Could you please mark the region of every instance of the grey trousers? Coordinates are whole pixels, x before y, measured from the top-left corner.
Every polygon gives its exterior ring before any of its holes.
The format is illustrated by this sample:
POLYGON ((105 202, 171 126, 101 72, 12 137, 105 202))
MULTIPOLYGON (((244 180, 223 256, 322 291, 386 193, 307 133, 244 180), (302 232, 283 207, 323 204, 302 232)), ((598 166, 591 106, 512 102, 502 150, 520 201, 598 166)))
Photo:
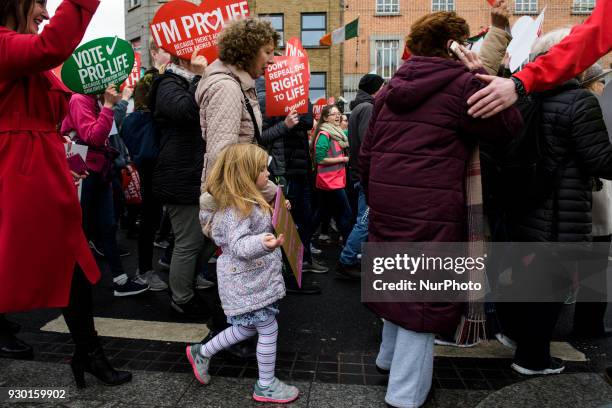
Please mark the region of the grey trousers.
POLYGON ((175 244, 170 266, 169 281, 173 301, 178 304, 183 304, 193 299, 195 283, 201 262, 207 262, 216 249, 214 243, 203 235, 199 220, 199 205, 166 205, 171 222, 175 238, 175 244))
POLYGON ((434 334, 410 331, 385 320, 383 325, 382 340, 376 363, 379 367, 390 371, 385 401, 392 406, 400 408, 419 408, 425 401, 432 384, 434 348, 434 334))

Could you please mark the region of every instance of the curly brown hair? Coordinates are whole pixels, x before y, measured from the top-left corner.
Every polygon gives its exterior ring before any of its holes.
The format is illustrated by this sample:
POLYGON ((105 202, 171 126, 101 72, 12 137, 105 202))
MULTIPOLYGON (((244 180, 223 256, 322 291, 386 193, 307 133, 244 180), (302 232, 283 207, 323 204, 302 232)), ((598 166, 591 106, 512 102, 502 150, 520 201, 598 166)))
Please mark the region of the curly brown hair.
POLYGON ((249 18, 235 21, 226 26, 219 37, 218 43, 219 53, 219 59, 228 64, 236 66, 245 71, 255 59, 261 47, 272 43, 275 49, 281 36, 275 31, 270 22, 256 19, 249 18))
POLYGON ((447 43, 449 39, 459 41, 465 40, 469 35, 469 27, 465 19, 459 16, 454 12, 437 12, 423 16, 412 24, 410 33, 406 39, 406 43, 411 53, 415 55, 433 57, 449 58, 449 54, 447 48, 447 43))

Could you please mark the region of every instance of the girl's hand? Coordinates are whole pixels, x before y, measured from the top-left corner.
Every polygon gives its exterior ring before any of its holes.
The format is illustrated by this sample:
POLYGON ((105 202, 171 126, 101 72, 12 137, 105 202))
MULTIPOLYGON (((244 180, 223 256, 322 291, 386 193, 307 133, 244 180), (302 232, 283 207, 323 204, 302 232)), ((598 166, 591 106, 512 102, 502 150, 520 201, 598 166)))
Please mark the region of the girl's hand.
POLYGON ((285 200, 285 206, 287 210, 291 210, 291 204, 289 200, 285 200))
POLYGON ((263 243, 265 247, 271 250, 275 249, 281 246, 284 242, 284 235, 280 234, 277 239, 273 234, 265 234, 262 240, 263 243))

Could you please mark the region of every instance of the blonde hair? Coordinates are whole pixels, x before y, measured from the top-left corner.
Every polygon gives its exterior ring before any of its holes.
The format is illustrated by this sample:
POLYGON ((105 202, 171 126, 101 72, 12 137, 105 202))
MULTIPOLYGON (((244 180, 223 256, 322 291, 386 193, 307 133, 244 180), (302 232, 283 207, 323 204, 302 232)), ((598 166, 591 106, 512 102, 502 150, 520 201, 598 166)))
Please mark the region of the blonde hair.
POLYGON ((257 178, 268 165, 268 154, 255 144, 241 143, 228 146, 221 152, 207 177, 205 190, 213 196, 219 210, 231 207, 235 208, 247 218, 251 213, 254 205, 257 205, 265 211, 273 212, 271 208, 256 185, 257 178))

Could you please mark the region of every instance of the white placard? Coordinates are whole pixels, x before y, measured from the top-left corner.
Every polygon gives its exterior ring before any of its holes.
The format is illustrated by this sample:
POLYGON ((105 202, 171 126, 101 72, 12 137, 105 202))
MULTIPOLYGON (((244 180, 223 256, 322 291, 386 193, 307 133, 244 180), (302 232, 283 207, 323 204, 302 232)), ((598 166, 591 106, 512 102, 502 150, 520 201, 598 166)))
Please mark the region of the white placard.
POLYGON ((508 46, 506 51, 511 55, 516 48, 519 44, 520 39, 528 28, 533 24, 534 20, 532 17, 526 16, 522 16, 515 22, 511 29, 512 40, 508 46))
POLYGON ((508 50, 510 57, 510 68, 511 72, 514 72, 520 68, 522 64, 528 61, 531 50, 532 47, 541 32, 541 28, 543 24, 546 6, 535 21, 534 21, 527 27, 522 32, 518 37, 513 39, 512 43, 517 42, 512 48, 508 50))

